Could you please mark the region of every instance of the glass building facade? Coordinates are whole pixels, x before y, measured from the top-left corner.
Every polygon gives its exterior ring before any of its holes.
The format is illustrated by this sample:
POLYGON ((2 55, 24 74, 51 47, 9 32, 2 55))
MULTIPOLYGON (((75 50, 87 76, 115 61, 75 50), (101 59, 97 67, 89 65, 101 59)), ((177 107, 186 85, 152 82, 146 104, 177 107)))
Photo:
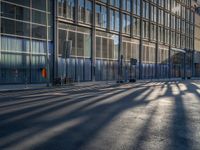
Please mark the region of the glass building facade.
POLYGON ((1 6, 1 39, 0 62, 0 83, 10 83, 27 82, 31 83, 51 81, 57 77, 69 77, 76 81, 89 81, 94 80, 98 81, 109 80, 129 79, 131 77, 139 79, 180 78, 185 77, 192 77, 195 71, 194 62, 194 26, 195 22, 194 15, 194 11, 191 0, 125 0, 28 0, 24 1, 20 0, 0 0, 1 6), (71 56, 67 59, 63 57, 65 46, 68 41, 72 42, 71 56), (44 79, 41 75, 41 68, 48 68, 49 79, 44 79), (130 62, 131 58, 137 59, 137 64, 132 66, 130 62))
MULTIPOLYGON (((41 72, 42 68, 46 68, 49 61, 52 62, 53 50, 52 29, 53 25, 52 20, 52 2, 49 0, 1 0, 0 3, 0 9, 1 14, 0 21, 1 22, 0 27, 1 28, 0 35, 0 84, 15 83, 36 83, 45 82, 45 79, 42 77, 41 72)), ((50 63, 49 66, 53 66, 50 63)), ((52 67, 48 68, 52 70, 52 67)))

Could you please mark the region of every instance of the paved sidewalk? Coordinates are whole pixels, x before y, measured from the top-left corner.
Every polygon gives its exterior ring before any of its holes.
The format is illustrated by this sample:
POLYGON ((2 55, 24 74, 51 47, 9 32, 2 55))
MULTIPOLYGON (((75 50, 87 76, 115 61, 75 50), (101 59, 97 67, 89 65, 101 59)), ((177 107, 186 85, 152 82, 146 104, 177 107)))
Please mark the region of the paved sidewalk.
POLYGON ((27 90, 36 89, 47 88, 46 84, 26 84, 28 85, 22 84, 10 84, 8 85, 0 85, 0 92, 13 91, 27 90))
MULTIPOLYGON (((58 88, 75 86, 76 87, 84 87, 95 85, 104 85, 108 84, 111 85, 120 84, 115 82, 117 81, 89 81, 87 82, 76 82, 71 84, 67 84, 62 86, 55 86, 49 85, 51 86, 47 87, 47 84, 26 84, 28 85, 22 84, 16 84, 0 85, 0 92, 18 91, 27 90, 47 89, 50 88, 58 88)), ((136 85, 140 83, 156 82, 160 82, 181 81, 183 80, 180 78, 173 78, 169 79, 149 79, 137 80, 136 83, 132 83, 136 85)), ((200 80, 197 78, 193 78, 187 81, 194 80, 200 80)), ((123 83, 121 84, 124 84, 129 83, 127 82, 123 83)))
POLYGON ((57 88, 61 88, 65 87, 64 88, 73 86, 78 87, 82 87, 86 86, 85 87, 93 85, 98 85, 102 84, 100 85, 111 84, 116 84, 116 82, 114 81, 108 81, 110 82, 104 81, 94 82, 90 81, 92 82, 78 82, 80 83, 76 82, 71 84, 68 84, 60 86, 58 85, 59 86, 54 86, 50 85, 48 88, 47 84, 26 84, 28 85, 22 84, 12 84, 4 85, 0 85, 0 92, 18 91, 27 90, 35 90, 40 89, 57 88))

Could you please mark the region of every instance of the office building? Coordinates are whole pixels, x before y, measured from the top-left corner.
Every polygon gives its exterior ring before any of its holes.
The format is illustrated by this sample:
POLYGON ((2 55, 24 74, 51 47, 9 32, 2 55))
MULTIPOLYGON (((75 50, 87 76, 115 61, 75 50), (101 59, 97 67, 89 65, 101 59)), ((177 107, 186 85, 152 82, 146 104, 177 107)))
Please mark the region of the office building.
POLYGON ((34 83, 51 82, 58 77, 66 77, 71 78, 76 81, 88 81, 125 80, 130 78, 145 79, 155 79, 200 77, 200 67, 195 61, 194 56, 198 50, 199 38, 195 27, 196 15, 192 0, 25 0, 0 0, 1 8, 1 24, 0 75, 0 83, 4 84, 13 83, 34 83), (66 43, 71 43, 71 47, 70 58, 65 58, 66 43), (48 75, 45 79, 40 72, 44 67, 47 71, 48 75), (131 59, 137 60, 137 64, 131 65, 131 59))

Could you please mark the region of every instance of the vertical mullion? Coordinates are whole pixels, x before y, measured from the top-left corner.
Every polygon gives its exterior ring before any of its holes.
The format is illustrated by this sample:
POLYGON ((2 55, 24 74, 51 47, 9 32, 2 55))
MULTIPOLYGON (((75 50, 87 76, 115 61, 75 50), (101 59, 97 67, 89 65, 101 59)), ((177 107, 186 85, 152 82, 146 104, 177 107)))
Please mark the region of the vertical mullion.
POLYGON ((48 0, 46 0, 46 69, 47 75, 46 79, 47 77, 46 81, 47 79, 46 83, 47 81, 47 86, 49 86, 50 80, 50 73, 49 58, 49 54, 48 39, 48 35, 49 37, 48 30, 48 0))
MULTIPOLYGON (((1 39, 2 41, 1 33, 1 29, 0 32, 0 77, 2 73, 2 66, 1 68, 2 63, 2 59, 1 50, 1 39)), ((1 11, 1 7, 2 3, 1 0, 0 1, 0 13, 1 11)), ((1 20, 2 22, 1 18, 1 14, 0 17, 0 30, 1 28, 1 20)), ((1 79, 0 82, 1 84, 1 79)))
POLYGON ((32 83, 32 62, 33 58, 31 57, 33 57, 32 50, 32 46, 33 48, 32 43, 32 0, 30 0, 30 31, 29 46, 30 46, 29 49, 30 47, 29 52, 29 60, 30 70, 29 74, 30 78, 29 80, 31 80, 28 82, 32 83))

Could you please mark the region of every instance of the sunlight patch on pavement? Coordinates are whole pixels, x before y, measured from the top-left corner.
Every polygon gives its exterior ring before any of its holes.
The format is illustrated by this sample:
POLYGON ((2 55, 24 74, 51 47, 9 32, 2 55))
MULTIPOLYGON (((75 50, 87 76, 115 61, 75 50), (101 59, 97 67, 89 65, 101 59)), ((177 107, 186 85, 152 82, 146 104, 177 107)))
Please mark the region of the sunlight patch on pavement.
POLYGON ((141 100, 146 98, 147 94, 149 94, 149 92, 153 89, 150 88, 145 91, 141 93, 141 94, 134 98, 132 99, 135 101, 141 100))
POLYGON ((185 91, 188 90, 187 86, 185 84, 181 83, 178 84, 178 85, 181 91, 185 91))
POLYGON ((200 94, 200 89, 196 89, 197 93, 200 94))
POLYGON ((171 86, 172 94, 175 95, 179 95, 180 93, 180 91, 178 87, 176 86, 178 85, 173 84, 171 85, 169 86, 171 86))

